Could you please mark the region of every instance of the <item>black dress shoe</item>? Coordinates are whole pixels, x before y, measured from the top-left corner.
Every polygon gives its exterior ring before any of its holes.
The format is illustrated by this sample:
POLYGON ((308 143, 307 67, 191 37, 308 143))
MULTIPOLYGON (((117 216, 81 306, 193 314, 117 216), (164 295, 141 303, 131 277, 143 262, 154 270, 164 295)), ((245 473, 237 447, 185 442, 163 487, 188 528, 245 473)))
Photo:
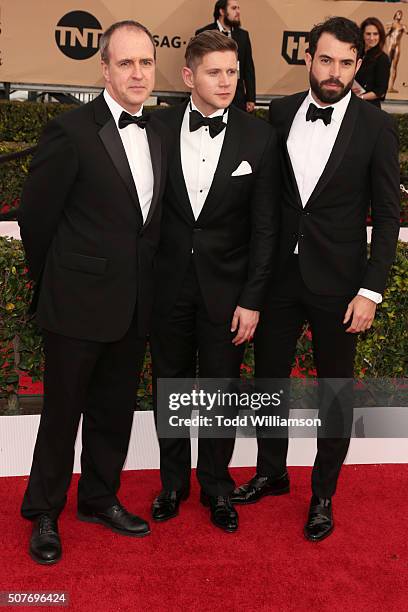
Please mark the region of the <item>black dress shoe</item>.
POLYGON ((103 510, 79 508, 77 515, 78 519, 85 522, 102 524, 113 531, 120 534, 129 536, 140 537, 146 536, 150 533, 150 529, 148 523, 139 517, 130 513, 120 504, 115 504, 103 510))
POLYGON ((233 504, 250 504, 259 501, 262 497, 269 496, 275 496, 289 493, 289 479, 288 474, 286 471, 283 475, 277 478, 273 478, 266 476, 260 476, 256 475, 247 483, 235 489, 230 496, 230 499, 233 504))
POLYGON ((152 506, 152 519, 159 522, 168 520, 177 516, 179 512, 179 507, 180 503, 189 497, 189 490, 187 489, 181 491, 171 490, 167 491, 163 489, 154 500, 152 506))
POLYGON ((310 541, 319 541, 325 538, 331 534, 334 528, 334 524, 332 510, 332 503, 330 498, 319 498, 313 495, 311 501, 308 518, 308 520, 304 528, 304 536, 310 541))
POLYGON ((57 521, 44 514, 39 516, 34 523, 30 544, 29 552, 32 559, 38 563, 47 565, 56 563, 60 560, 62 553, 61 543, 58 528, 57 521))
POLYGON ((201 490, 200 498, 200 502, 205 506, 210 508, 211 521, 216 526, 227 532, 235 532, 238 528, 238 516, 237 512, 231 503, 229 497, 223 496, 209 496, 201 490))

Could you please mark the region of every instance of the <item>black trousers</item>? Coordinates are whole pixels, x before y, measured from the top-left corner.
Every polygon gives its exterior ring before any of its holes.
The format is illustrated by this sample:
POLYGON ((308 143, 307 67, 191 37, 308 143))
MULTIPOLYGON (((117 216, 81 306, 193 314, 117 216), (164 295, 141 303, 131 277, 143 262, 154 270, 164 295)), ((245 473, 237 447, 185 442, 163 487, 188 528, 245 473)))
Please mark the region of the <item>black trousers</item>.
POLYGON ((116 495, 120 485, 120 476, 127 453, 133 418, 137 388, 145 349, 145 339, 138 336, 134 320, 125 336, 116 342, 103 343, 70 338, 44 330, 45 369, 44 374, 44 403, 35 447, 31 472, 21 511, 24 518, 33 519, 44 512, 56 519, 64 507, 72 474, 74 458, 74 447, 81 414, 83 415, 82 437, 81 474, 78 489, 78 506, 84 508, 103 508, 118 502, 116 495))
MULTIPOLYGON (((261 379, 274 378, 284 379, 289 377, 296 350, 296 344, 304 324, 308 320, 312 330, 313 352, 318 377, 322 379, 352 379, 357 336, 346 332, 347 325, 342 325, 347 306, 354 295, 342 296, 322 296, 311 293, 303 282, 300 272, 297 255, 293 255, 288 263, 286 274, 272 287, 265 307, 261 314, 260 322, 254 339, 256 377, 261 379)), ((349 434, 342 437, 317 437, 317 453, 312 473, 312 489, 314 494, 320 497, 330 497, 335 493, 338 477, 349 446, 349 434)), ((280 476, 286 469, 288 442, 287 438, 276 438, 258 437, 257 474, 267 476, 280 476)), ((352 406, 350 405, 344 428, 351 433, 352 417, 352 406)))
MULTIPOLYGON (((178 299, 174 307, 166 317, 158 314, 154 317, 151 338, 151 345, 154 383, 156 387, 158 378, 195 378, 197 359, 200 378, 239 378, 244 349, 243 345, 237 347, 232 344, 233 334, 230 330, 232 318, 224 323, 218 324, 211 321, 206 310, 192 259, 178 299)), ((197 477, 203 490, 208 494, 214 496, 225 496, 231 493, 235 485, 229 473, 228 467, 234 448, 234 437, 217 439, 199 438, 198 449, 197 477)), ((163 489, 169 490, 179 490, 189 487, 191 470, 191 448, 189 439, 159 437, 160 453, 160 470, 163 489)), ((155 407, 157 418, 157 405, 155 407)))

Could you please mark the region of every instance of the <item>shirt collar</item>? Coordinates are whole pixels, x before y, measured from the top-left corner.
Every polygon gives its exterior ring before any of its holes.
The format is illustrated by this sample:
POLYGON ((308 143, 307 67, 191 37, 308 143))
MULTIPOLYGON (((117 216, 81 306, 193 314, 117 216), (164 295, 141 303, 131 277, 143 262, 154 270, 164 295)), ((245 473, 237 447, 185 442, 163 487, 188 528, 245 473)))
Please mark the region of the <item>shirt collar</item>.
POLYGON ((229 35, 227 36, 231 36, 231 34, 232 30, 228 30, 225 28, 223 26, 219 20, 218 19, 216 23, 220 32, 225 32, 229 35))
POLYGON ((106 102, 112 114, 115 121, 116 125, 118 125, 119 119, 122 112, 125 112, 132 115, 137 117, 142 116, 143 110, 143 105, 141 108, 136 114, 129 113, 129 112, 118 104, 112 97, 106 89, 104 89, 103 95, 106 102))
MULTIPOLYGON (((212 118, 219 116, 223 116, 223 122, 227 124, 228 120, 229 109, 228 108, 224 114, 225 109, 219 109, 207 117, 212 118)), ((188 113, 190 110, 190 104, 191 106, 191 110, 195 110, 201 114, 202 114, 199 110, 195 105, 191 96, 187 109, 188 113)))
MULTIPOLYGON (((335 122, 341 122, 345 114, 349 103, 351 98, 351 91, 349 91, 344 98, 337 102, 330 105, 333 109, 332 118, 335 122)), ((323 107, 321 104, 317 103, 313 97, 310 88, 308 94, 303 105, 305 114, 311 102, 317 107, 320 108, 328 108, 327 106, 323 107)))

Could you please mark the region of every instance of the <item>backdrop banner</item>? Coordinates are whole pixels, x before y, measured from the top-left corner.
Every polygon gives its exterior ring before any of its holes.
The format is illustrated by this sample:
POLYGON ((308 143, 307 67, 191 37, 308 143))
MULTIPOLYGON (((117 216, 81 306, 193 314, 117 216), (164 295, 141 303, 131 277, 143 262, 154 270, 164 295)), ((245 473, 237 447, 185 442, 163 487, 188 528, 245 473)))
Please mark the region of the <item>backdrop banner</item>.
MULTIPOLYGON (((124 19, 135 19, 148 27, 154 35, 158 54, 158 67, 155 91, 163 92, 185 92, 181 72, 186 44, 196 29, 212 21, 214 0, 155 0, 143 3, 139 0, 91 0, 50 2, 46 0, 0 0, 0 82, 102 87, 98 44, 101 33, 113 22, 124 19)), ((359 23, 368 16, 375 16, 383 22, 387 33, 385 51, 389 54, 397 73, 393 90, 387 99, 408 100, 408 6, 404 3, 320 0, 240 0, 242 26, 250 32, 256 69, 258 97, 288 94, 307 88, 307 77, 304 65, 304 55, 311 27, 329 16, 340 15, 349 17, 359 23)))

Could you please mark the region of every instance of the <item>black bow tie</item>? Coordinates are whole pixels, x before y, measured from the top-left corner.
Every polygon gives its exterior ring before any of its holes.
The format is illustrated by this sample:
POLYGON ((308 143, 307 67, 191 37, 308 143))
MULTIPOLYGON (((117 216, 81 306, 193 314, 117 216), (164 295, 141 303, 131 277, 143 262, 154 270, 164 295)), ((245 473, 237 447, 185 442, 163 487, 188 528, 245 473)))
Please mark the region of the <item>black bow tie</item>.
POLYGON ((219 134, 226 126, 223 120, 223 116, 219 116, 211 118, 202 116, 199 112, 195 110, 191 110, 189 118, 189 126, 190 132, 196 131, 203 126, 207 126, 209 129, 209 133, 212 139, 219 134))
POLYGON ((314 122, 319 119, 323 121, 326 126, 331 123, 332 114, 334 109, 333 107, 321 108, 318 107, 312 103, 310 103, 306 115, 306 121, 310 121, 314 122))
POLYGON ((145 129, 146 125, 149 120, 150 115, 133 116, 128 113, 123 111, 120 116, 118 124, 120 130, 126 127, 131 124, 137 124, 140 128, 145 129))

